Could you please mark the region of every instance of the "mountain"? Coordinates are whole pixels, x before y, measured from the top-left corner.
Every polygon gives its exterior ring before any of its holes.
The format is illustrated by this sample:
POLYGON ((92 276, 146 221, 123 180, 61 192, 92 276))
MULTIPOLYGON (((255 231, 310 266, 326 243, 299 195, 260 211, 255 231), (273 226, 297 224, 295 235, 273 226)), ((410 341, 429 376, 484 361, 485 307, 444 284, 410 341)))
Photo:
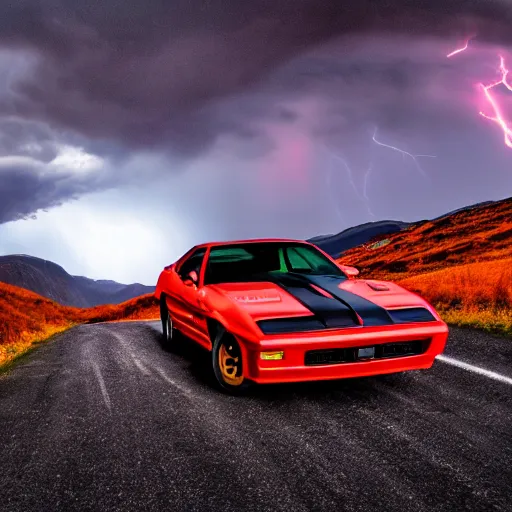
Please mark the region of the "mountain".
POLYGON ((136 283, 127 285, 107 280, 95 280, 84 277, 70 275, 60 266, 50 261, 26 255, 9 255, 0 257, 0 282, 2 282, 29 290, 63 305, 83 308, 106 304, 118 304, 138 296, 153 292, 155 288, 136 283))
POLYGON ((473 204, 469 206, 462 207, 458 209, 449 212, 433 219, 431 219, 431 221, 443 219, 444 218, 460 212, 472 210, 473 209, 491 205, 495 203, 499 203, 502 201, 486 201, 474 204, 473 204))
POLYGON ((386 245, 360 246, 347 250, 341 255, 340 263, 357 266, 363 275, 371 275, 377 278, 396 280, 407 278, 416 275, 445 269, 452 266, 499 260, 512 257, 512 198, 499 201, 482 203, 471 207, 460 209, 454 212, 429 221, 412 224, 399 232, 387 236, 386 245))
POLYGON ((370 222, 349 228, 337 234, 324 235, 316 236, 306 241, 313 243, 333 257, 338 258, 346 251, 355 247, 361 246, 377 239, 381 240, 388 235, 392 235, 406 229, 416 226, 420 226, 426 223, 444 219, 458 213, 469 211, 499 203, 501 201, 486 201, 457 209, 430 220, 422 220, 414 222, 408 222, 388 220, 370 222))
POLYGON ((110 304, 118 304, 134 298, 154 291, 154 287, 151 287, 137 283, 127 285, 108 280, 95 280, 79 276, 72 276, 78 282, 87 301, 92 305, 104 304, 106 302, 97 302, 98 293, 108 297, 110 304))
POLYGON ((378 236, 382 236, 397 233, 411 224, 406 222, 387 220, 382 221, 371 222, 349 228, 337 234, 331 235, 321 235, 307 240, 314 244, 333 257, 337 257, 345 251, 352 248, 366 243, 378 236))

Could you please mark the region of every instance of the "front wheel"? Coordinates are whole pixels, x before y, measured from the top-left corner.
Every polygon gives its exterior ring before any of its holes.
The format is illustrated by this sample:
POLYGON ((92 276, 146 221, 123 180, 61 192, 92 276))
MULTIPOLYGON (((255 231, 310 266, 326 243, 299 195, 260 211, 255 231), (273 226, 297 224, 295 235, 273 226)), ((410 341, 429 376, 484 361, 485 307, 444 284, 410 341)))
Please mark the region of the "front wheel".
POLYGON ((214 374, 219 387, 224 391, 230 394, 241 394, 249 388, 250 384, 244 375, 243 370, 242 352, 238 343, 235 337, 223 330, 219 330, 214 341, 212 351, 212 362, 214 374))

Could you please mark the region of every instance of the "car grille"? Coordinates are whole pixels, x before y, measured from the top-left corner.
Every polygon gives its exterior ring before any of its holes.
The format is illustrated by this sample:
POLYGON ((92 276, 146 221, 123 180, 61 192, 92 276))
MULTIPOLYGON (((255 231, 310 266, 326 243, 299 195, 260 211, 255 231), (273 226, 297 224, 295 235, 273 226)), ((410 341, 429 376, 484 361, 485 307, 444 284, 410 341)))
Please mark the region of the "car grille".
POLYGON ((404 357, 422 354, 427 350, 430 340, 412 340, 414 341, 385 343, 372 346, 317 350, 310 350, 305 353, 305 366, 336 364, 399 357, 404 357), (358 358, 358 351, 362 348, 373 348, 375 349, 374 357, 370 359, 366 358, 358 358))

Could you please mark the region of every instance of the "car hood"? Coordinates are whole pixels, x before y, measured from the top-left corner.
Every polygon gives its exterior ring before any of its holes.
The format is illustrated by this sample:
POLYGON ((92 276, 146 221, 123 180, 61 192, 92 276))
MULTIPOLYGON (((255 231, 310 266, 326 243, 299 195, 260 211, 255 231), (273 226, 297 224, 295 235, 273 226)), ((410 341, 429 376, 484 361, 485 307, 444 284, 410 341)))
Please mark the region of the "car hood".
POLYGON ((419 296, 392 282, 386 281, 355 279, 349 279, 341 284, 340 288, 360 296, 384 308, 389 309, 412 307, 424 307, 428 306, 427 302, 419 296))
POLYGON ((296 299, 276 284, 269 282, 254 282, 252 283, 231 283, 219 284, 212 286, 215 290, 220 292, 233 302, 237 307, 245 311, 254 319, 287 317, 312 315, 312 312, 303 305, 296 299))
MULTIPOLYGON (((274 318, 313 316, 315 312, 308 304, 308 300, 301 300, 295 288, 294 292, 287 291, 286 287, 278 283, 266 282, 216 284, 214 288, 225 296, 239 308, 245 311, 255 320, 274 318)), ((392 309, 415 307, 423 307, 434 313, 431 307, 424 299, 394 283, 382 281, 357 279, 342 279, 334 280, 327 278, 328 286, 324 285, 324 281, 320 278, 304 284, 304 288, 315 289, 318 295, 323 295, 332 299, 334 293, 338 295, 337 290, 348 305, 357 311, 361 308, 392 309)))

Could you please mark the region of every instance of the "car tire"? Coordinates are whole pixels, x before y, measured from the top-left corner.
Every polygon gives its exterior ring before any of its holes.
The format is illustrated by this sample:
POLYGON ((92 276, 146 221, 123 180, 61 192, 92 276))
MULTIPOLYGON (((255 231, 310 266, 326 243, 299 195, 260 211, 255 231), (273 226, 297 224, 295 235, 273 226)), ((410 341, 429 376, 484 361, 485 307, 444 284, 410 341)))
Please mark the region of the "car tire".
POLYGON ((213 372, 218 386, 223 392, 233 395, 240 395, 246 393, 251 384, 243 374, 242 355, 240 347, 235 337, 220 327, 216 333, 211 353, 213 372))
POLYGON ((162 326, 162 330, 163 340, 166 348, 171 350, 175 349, 179 340, 179 333, 173 324, 172 318, 169 312, 164 298, 160 304, 160 314, 162 326))

